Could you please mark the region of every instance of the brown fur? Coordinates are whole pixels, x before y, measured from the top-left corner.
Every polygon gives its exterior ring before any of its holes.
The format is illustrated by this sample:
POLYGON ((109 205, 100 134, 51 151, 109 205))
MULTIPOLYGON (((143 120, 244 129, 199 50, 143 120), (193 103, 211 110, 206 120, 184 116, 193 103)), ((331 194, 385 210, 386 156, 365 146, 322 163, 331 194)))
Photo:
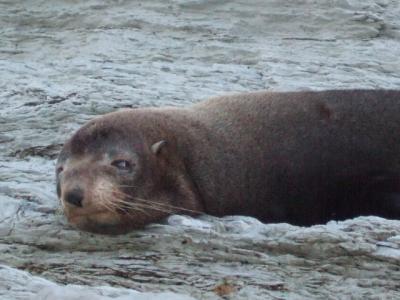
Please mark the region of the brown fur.
POLYGON ((79 130, 65 145, 57 164, 64 169, 58 177, 60 195, 69 219, 81 229, 104 233, 121 233, 161 219, 171 213, 206 213, 219 216, 233 214, 251 215, 267 222, 286 222, 303 225, 308 225, 325 222, 331 219, 340 219, 369 214, 392 218, 400 218, 400 139, 398 135, 400 128, 400 91, 347 90, 340 91, 277 93, 262 92, 219 97, 184 108, 146 108, 115 112, 93 120, 79 130), (90 193, 99 177, 113 183, 115 188, 131 196, 126 200, 137 204, 136 198, 163 205, 164 211, 154 209, 140 202, 142 210, 114 210, 114 218, 106 214, 100 221, 84 217, 74 222, 73 216, 83 211, 95 210, 97 201, 101 196, 91 197, 90 193), (128 176, 118 174, 109 162, 120 156, 128 158, 136 164, 132 173, 128 176), (82 207, 74 207, 63 200, 67 190, 78 186, 86 191, 82 207), (163 140, 158 153, 152 152, 152 145, 163 140), (120 185, 131 186, 124 189, 120 185), (108 158, 102 157, 108 152, 108 158))

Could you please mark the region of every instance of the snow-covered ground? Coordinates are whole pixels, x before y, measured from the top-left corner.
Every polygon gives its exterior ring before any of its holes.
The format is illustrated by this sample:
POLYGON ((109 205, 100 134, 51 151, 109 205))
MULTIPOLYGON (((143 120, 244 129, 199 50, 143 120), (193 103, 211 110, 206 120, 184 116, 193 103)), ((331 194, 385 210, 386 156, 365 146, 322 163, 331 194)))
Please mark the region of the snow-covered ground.
POLYGON ((281 224, 263 224, 252 218, 238 217, 192 219, 175 215, 163 224, 156 224, 124 236, 106 237, 79 232, 69 227, 60 211, 54 188, 54 159, 62 143, 76 129, 93 116, 125 107, 173 105, 184 105, 212 95, 235 91, 346 88, 400 88, 400 2, 396 0, 264 0, 244 1, 190 0, 148 1, 2 0, 0 7, 0 299, 94 299, 141 299, 213 299, 226 293, 230 299, 386 299, 400 298, 400 222, 370 217, 304 228, 281 224))

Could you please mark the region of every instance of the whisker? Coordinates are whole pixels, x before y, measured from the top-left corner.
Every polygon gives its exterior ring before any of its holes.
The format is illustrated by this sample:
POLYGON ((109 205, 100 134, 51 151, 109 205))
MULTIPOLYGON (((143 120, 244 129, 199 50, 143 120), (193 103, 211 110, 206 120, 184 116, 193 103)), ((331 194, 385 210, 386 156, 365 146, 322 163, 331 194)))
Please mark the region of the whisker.
POLYGON ((147 214, 148 214, 147 212, 140 208, 138 207, 140 206, 131 205, 131 203, 127 202, 120 198, 116 197, 111 201, 109 201, 111 206, 115 209, 122 209, 124 208, 131 209, 142 212, 142 213, 147 214))
POLYGON ((120 204, 124 205, 129 208, 133 208, 138 207, 146 208, 160 211, 168 213, 176 213, 176 211, 166 208, 162 207, 154 206, 154 204, 142 203, 131 202, 125 201, 119 198, 117 198, 117 202, 120 204))
POLYGON ((184 211, 194 213, 201 214, 202 212, 195 210, 190 209, 176 206, 168 204, 162 203, 157 202, 144 199, 136 197, 132 197, 132 196, 127 194, 120 191, 116 191, 116 192, 121 194, 127 198, 132 199, 132 200, 141 202, 144 204, 150 204, 160 206, 158 207, 163 208, 170 209, 170 212, 184 211))
POLYGON ((110 201, 106 200, 106 198, 102 195, 101 194, 98 204, 102 207, 106 209, 108 211, 114 214, 116 214, 115 210, 113 209, 115 208, 114 204, 110 201))
MULTIPOLYGON (((158 207, 145 204, 137 203, 132 203, 134 208, 138 206, 143 208, 155 210, 167 213, 171 213, 172 214, 176 212, 176 211, 169 210, 162 208, 158 207)), ((130 205, 127 206, 131 207, 130 205)), ((128 203, 130 203, 129 201, 128 203)))
POLYGON ((140 198, 131 196, 131 195, 119 191, 119 193, 120 193, 128 198, 133 200, 142 202, 147 204, 147 203, 156 205, 167 208, 174 209, 181 211, 183 211, 195 213, 199 214, 203 213, 203 212, 195 210, 179 207, 168 204, 162 203, 157 202, 140 198))
POLYGON ((119 187, 126 187, 135 188, 138 186, 130 185, 116 185, 119 187))
MULTIPOLYGON (((133 210, 141 212, 147 215, 149 215, 150 214, 138 206, 133 203, 128 202, 114 194, 119 193, 119 191, 115 190, 113 190, 113 193, 115 197, 110 201, 108 201, 113 208, 116 209, 125 209, 123 208, 129 209, 133 209, 133 210)), ((122 196, 124 195, 120 193, 122 196)), ((128 212, 127 212, 128 214, 130 213, 128 212)))
MULTIPOLYGON (((116 211, 116 209, 120 208, 113 201, 106 197, 104 196, 108 193, 99 193, 99 198, 98 204, 109 212, 110 212, 116 215, 118 214, 116 211)), ((100 187, 99 190, 100 192, 103 191, 109 190, 104 188, 105 187, 100 187)))
MULTIPOLYGON (((144 209, 150 209, 172 214, 179 212, 188 212, 192 213, 201 214, 201 211, 193 210, 172 205, 153 201, 131 196, 118 189, 114 189, 113 193, 115 196, 112 201, 106 201, 105 202, 103 198, 103 207, 109 210, 117 209, 121 209, 121 206, 125 206, 125 208, 134 210, 139 211, 143 213, 149 215, 144 209), (133 200, 134 202, 127 201, 122 198, 127 198, 133 200)), ((135 187, 130 185, 116 185, 119 187, 135 187)), ((103 187, 100 187, 100 189, 109 190, 103 187)))
MULTIPOLYGON (((107 207, 103 202, 102 206, 117 215, 118 215, 117 210, 129 209, 130 210, 138 211, 147 215, 148 215, 148 213, 137 205, 126 205, 128 204, 122 201, 120 201, 116 203, 110 204, 109 202, 107 207), (118 203, 122 204, 124 207, 117 205, 118 203)), ((126 212, 130 215, 133 215, 128 211, 124 211, 126 212)))

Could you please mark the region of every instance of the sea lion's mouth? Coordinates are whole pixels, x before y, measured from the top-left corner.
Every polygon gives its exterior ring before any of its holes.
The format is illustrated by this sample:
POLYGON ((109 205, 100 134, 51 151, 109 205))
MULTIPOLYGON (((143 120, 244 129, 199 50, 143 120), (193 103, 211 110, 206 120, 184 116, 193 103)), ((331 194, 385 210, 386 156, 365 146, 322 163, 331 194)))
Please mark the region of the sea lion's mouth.
POLYGON ((73 223, 80 222, 78 221, 83 219, 85 220, 89 220, 92 222, 94 222, 98 220, 105 220, 112 219, 109 217, 114 216, 113 219, 116 219, 114 214, 109 213, 111 212, 105 211, 98 211, 100 212, 96 212, 73 214, 67 214, 67 217, 70 222, 73 223))
POLYGON ((77 213, 79 214, 71 213, 66 214, 69 223, 75 227, 79 228, 79 229, 96 233, 105 233, 116 234, 113 232, 117 231, 117 228, 121 226, 121 221, 119 217, 115 213, 111 213, 108 211, 96 211, 98 212, 77 213))

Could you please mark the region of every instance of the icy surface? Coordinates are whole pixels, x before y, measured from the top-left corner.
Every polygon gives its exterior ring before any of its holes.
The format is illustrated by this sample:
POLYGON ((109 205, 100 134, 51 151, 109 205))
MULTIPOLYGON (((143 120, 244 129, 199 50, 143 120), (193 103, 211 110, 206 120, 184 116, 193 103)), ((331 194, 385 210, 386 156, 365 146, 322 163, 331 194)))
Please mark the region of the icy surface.
POLYGON ((69 227, 59 210, 54 187, 54 159, 62 143, 77 128, 96 115, 126 107, 173 105, 183 105, 225 92, 262 90, 291 90, 368 87, 400 88, 400 3, 396 0, 270 0, 236 1, 194 0, 147 1, 3 0, 0 4, 0 262, 0 299, 81 299, 85 297, 101 299, 214 299, 225 295, 230 299, 400 299, 400 222, 371 217, 305 228, 282 224, 263 224, 252 218, 238 217, 192 219, 184 216, 173 216, 164 224, 154 224, 144 230, 117 237, 98 236, 79 232, 69 227))

